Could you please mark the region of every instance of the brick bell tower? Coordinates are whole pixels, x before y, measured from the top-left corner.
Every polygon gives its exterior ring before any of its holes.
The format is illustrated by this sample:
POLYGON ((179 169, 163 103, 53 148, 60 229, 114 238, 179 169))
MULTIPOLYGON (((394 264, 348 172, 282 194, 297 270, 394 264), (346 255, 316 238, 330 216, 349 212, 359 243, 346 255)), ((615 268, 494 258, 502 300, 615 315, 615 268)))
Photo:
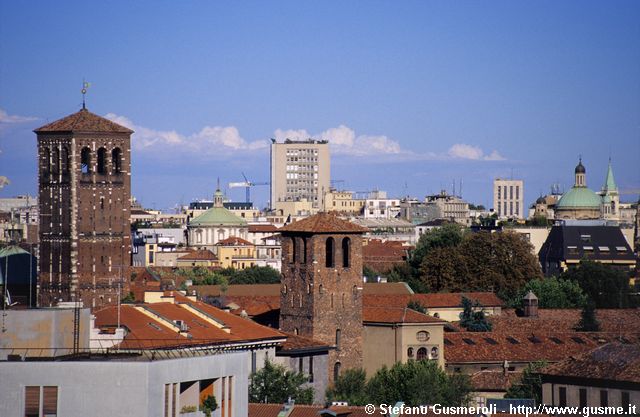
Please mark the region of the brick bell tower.
POLYGON ((368 230, 324 212, 285 226, 279 230, 282 236, 282 272, 280 314, 280 327, 283 331, 309 337, 336 347, 330 351, 328 369, 329 380, 333 381, 344 369, 362 367, 363 343, 362 302, 362 234, 368 230))
POLYGON ((82 110, 36 129, 38 148, 38 170, 40 223, 39 304, 44 307, 54 305, 61 301, 82 301, 86 308, 117 303, 118 287, 125 295, 128 290, 131 243, 130 231, 130 137, 133 131, 88 111, 84 106, 82 110))

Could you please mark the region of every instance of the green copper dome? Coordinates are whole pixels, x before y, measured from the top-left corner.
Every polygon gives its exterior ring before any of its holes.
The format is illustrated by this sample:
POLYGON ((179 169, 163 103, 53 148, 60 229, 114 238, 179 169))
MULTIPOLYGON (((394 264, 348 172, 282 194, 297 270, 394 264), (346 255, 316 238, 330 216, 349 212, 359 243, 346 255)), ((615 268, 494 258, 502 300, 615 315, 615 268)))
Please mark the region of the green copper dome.
POLYGON ((247 222, 243 219, 235 215, 227 209, 223 207, 213 207, 194 219, 188 224, 191 226, 211 226, 215 225, 236 226, 246 226, 247 222))
POLYGON ((584 187, 574 187, 564 194, 556 205, 556 209, 563 208, 588 208, 599 209, 601 204, 601 198, 588 188, 584 187))

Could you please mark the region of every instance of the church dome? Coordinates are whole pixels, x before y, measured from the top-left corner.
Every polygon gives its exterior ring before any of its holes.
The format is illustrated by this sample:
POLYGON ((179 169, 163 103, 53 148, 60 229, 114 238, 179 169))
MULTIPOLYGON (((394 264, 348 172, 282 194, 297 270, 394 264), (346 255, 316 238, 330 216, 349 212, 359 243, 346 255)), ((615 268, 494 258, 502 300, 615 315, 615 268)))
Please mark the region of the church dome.
POLYGON ((576 166, 575 171, 576 174, 582 174, 586 173, 586 170, 580 159, 580 161, 579 164, 576 166))
POLYGON ((546 202, 544 197, 542 196, 541 196, 536 200, 536 204, 545 204, 545 202, 546 202))
POLYGON ((574 187, 564 194, 556 205, 556 209, 582 208, 599 209, 601 202, 601 198, 588 188, 584 187, 574 187))
POLYGON ((246 226, 247 222, 224 207, 213 207, 193 219, 189 224, 189 226, 246 226))

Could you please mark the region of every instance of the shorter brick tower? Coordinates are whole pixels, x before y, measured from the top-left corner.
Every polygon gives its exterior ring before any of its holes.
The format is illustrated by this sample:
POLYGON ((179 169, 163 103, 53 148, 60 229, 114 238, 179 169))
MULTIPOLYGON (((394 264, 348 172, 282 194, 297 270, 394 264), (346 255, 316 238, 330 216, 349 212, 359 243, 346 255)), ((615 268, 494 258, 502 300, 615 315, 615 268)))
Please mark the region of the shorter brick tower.
POLYGON ((280 317, 280 328, 286 332, 297 334, 319 340, 335 347, 329 354, 329 380, 333 381, 342 369, 362 367, 363 343, 362 304, 362 234, 368 230, 324 212, 280 228, 282 243, 282 271, 280 317))

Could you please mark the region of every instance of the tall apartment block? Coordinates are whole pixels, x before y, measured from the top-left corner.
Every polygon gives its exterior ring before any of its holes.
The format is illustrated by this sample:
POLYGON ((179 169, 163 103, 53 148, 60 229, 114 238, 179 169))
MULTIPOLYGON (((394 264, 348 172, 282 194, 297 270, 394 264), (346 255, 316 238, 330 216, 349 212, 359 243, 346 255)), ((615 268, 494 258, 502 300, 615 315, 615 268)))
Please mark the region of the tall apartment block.
POLYGON ((511 180, 496 178, 493 184, 493 207, 499 218, 506 218, 523 219, 525 215, 523 202, 524 198, 524 193, 523 180, 511 180))
POLYGON ((131 251, 130 224, 130 141, 131 130, 83 109, 78 112, 36 129, 38 148, 38 168, 40 228, 40 251, 39 292, 40 306, 45 307, 54 305, 61 301, 82 301, 86 308, 117 303, 120 291, 128 291, 128 279, 131 251))
POLYGON ((305 200, 312 203, 313 208, 319 209, 323 207, 323 195, 330 190, 330 157, 328 141, 324 140, 319 141, 310 139, 305 141, 295 141, 287 139, 281 144, 272 139, 271 152, 271 207, 275 208, 278 202, 289 201, 300 201, 305 200))

